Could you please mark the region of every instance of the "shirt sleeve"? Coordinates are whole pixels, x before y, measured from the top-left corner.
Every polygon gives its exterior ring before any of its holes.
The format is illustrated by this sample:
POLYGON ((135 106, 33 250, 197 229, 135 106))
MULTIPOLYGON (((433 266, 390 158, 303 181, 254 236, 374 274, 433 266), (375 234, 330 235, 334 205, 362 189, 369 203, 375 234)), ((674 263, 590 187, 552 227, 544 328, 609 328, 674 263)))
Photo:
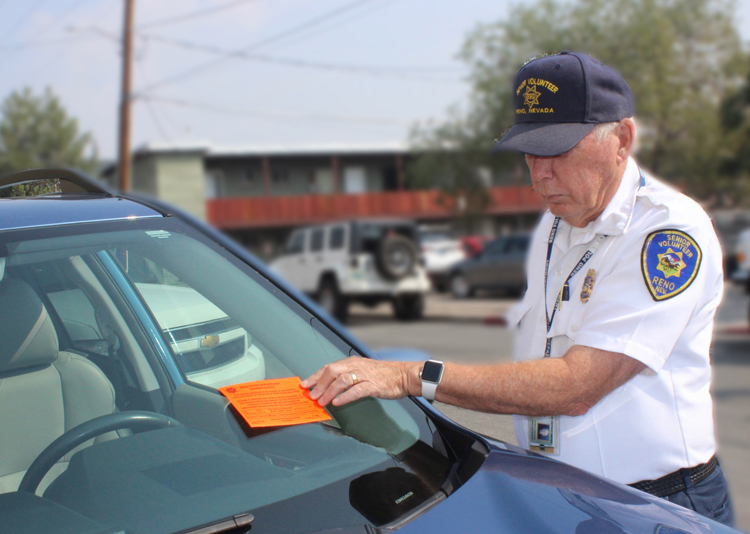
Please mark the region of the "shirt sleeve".
POLYGON ((589 301, 585 304, 580 328, 574 344, 625 354, 643 363, 655 372, 660 371, 691 321, 701 321, 712 325, 713 313, 709 308, 718 306, 721 296, 721 253, 713 230, 690 228, 677 229, 667 223, 663 228, 652 228, 639 232, 632 238, 621 236, 608 253, 601 279, 596 281, 589 301), (672 254, 662 231, 671 229, 692 238, 701 251, 700 263, 692 270, 687 254, 683 252, 684 263, 673 249, 672 254), (666 282, 672 290, 659 294, 659 279, 666 279, 663 271, 653 272, 660 265, 669 272, 666 282), (673 257, 677 266, 670 271, 669 262, 673 257), (649 247, 649 237, 658 240, 649 247))

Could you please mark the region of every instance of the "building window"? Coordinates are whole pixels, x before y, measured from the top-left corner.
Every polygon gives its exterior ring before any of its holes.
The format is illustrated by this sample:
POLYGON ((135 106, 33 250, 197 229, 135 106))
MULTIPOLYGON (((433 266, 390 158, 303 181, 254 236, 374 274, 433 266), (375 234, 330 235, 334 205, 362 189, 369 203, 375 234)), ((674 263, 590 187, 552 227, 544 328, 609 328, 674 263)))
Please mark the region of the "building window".
POLYGON ((220 170, 208 170, 205 175, 205 195, 206 199, 210 199, 224 196, 224 173, 220 170))
POLYGON ((245 169, 240 172, 239 185, 241 188, 248 189, 254 188, 258 181, 258 171, 251 169, 245 169))
POLYGON ((287 186, 290 181, 289 172, 284 169, 272 169, 272 181, 273 185, 280 186, 287 186))

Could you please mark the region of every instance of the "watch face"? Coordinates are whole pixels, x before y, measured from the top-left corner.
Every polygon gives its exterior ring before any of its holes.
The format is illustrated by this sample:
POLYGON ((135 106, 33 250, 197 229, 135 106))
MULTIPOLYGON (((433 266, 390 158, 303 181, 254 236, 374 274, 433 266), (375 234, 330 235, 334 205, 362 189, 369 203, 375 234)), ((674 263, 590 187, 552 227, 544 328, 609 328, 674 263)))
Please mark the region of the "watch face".
POLYGON ((432 361, 427 361, 424 365, 422 370, 421 377, 424 381, 439 383, 443 370, 443 365, 444 364, 432 361))

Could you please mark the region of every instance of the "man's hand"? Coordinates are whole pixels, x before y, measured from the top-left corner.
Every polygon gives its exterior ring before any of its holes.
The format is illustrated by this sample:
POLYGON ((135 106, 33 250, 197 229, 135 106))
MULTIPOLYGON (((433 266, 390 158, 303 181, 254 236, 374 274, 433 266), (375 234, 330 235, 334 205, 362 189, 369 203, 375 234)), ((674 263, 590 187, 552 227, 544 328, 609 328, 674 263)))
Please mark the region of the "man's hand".
POLYGON ((329 405, 340 406, 363 397, 371 397, 387 399, 395 399, 422 393, 419 378, 419 371, 422 362, 385 362, 354 356, 325 366, 301 383, 302 388, 312 389, 309 396, 323 406, 329 405))

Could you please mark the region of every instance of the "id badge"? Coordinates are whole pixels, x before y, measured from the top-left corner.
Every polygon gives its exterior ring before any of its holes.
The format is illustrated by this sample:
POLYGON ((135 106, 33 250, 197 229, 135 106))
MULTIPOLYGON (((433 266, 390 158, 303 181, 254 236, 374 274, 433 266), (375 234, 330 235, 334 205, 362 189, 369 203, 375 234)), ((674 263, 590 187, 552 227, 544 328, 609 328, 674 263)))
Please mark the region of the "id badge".
POLYGON ((543 453, 558 456, 560 452, 559 417, 553 417, 548 416, 544 417, 528 417, 530 430, 529 441, 529 447, 531 451, 543 453))

